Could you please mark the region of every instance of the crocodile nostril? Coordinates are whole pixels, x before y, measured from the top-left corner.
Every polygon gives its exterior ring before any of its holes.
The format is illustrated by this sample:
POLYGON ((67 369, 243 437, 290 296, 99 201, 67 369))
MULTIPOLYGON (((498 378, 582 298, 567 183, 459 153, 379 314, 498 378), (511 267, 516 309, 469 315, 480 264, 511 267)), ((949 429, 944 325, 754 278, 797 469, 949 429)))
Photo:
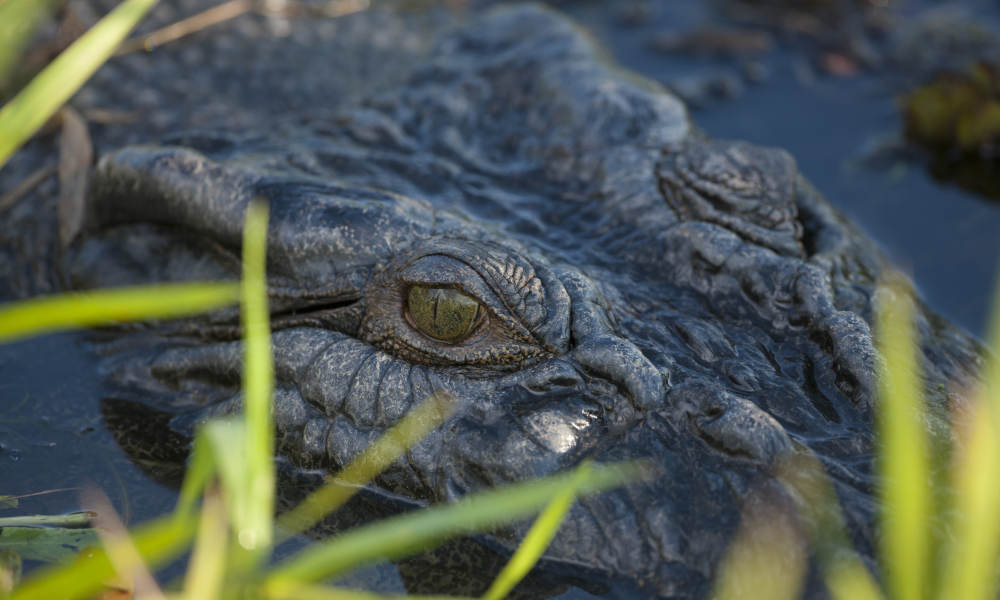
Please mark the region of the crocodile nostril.
POLYGON ((551 379, 550 379, 548 383, 553 386, 564 387, 576 387, 582 383, 581 379, 577 377, 557 376, 551 379))
POLYGON ((713 419, 719 417, 723 415, 724 411, 721 407, 713 406, 705 410, 703 414, 708 418, 713 419))
POLYGON ((582 376, 569 364, 563 361, 556 361, 545 365, 537 370, 526 373, 522 384, 526 389, 536 393, 564 392, 581 388, 584 383, 582 376))
POLYGON ((634 344, 622 338, 608 334, 593 336, 581 342, 572 353, 573 358, 585 369, 599 377, 607 379, 619 386, 630 398, 635 407, 641 410, 652 408, 662 403, 664 395, 664 384, 662 375, 634 344))

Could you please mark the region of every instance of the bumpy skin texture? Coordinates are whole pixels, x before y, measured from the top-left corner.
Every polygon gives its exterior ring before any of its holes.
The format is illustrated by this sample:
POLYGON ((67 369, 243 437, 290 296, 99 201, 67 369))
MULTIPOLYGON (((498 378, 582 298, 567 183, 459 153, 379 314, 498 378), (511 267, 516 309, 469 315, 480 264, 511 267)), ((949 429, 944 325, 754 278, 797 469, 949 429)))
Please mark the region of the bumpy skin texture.
MULTIPOLYGON (((252 198, 266 198, 272 210, 267 252, 278 388, 274 403, 280 450, 295 465, 336 470, 427 395, 443 391, 457 400, 456 414, 376 480, 380 489, 419 501, 440 502, 483 488, 552 473, 582 461, 653 460, 658 476, 646 482, 579 501, 547 553, 552 568, 621 578, 646 595, 703 597, 747 499, 758 489, 771 489, 774 460, 785 452, 813 452, 830 468, 855 541, 863 555, 871 556, 873 516, 871 463, 876 355, 870 326, 875 280, 885 264, 871 243, 845 223, 800 175, 788 153, 743 143, 711 141, 692 128, 683 104, 660 88, 603 64, 588 40, 564 19, 541 8, 502 8, 441 40, 407 81, 330 116, 255 131, 197 131, 105 154, 95 171, 86 227, 65 257, 64 276, 75 289, 154 281, 237 277, 242 216, 252 198), (480 301, 486 315, 480 327, 460 343, 442 343, 420 332, 407 315, 407 290, 413 285, 454 288, 480 301)), ((117 333, 104 351, 117 398, 140 399, 174 415, 171 427, 184 434, 202 417, 238 411, 240 355, 235 311, 223 311, 208 318, 117 333)), ((966 336, 922 313, 929 387, 966 377, 976 349, 966 336)), ((492 535, 501 545, 514 546, 525 528, 515 526, 492 535)))

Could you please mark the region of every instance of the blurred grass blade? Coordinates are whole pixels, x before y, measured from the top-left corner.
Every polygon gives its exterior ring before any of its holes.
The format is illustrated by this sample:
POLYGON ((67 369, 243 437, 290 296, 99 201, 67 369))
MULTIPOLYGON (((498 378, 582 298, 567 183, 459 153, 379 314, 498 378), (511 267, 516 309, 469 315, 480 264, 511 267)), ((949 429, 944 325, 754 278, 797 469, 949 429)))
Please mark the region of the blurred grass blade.
POLYGON ((194 440, 175 510, 175 514, 188 516, 192 515, 197 503, 212 477, 216 472, 216 465, 213 459, 212 449, 206 437, 199 431, 194 440))
POLYGON ((222 597, 220 593, 224 582, 227 548, 229 538, 228 531, 228 524, 222 499, 217 490, 213 490, 205 495, 196 541, 189 561, 189 565, 185 578, 185 600, 213 600, 222 597))
POLYGON ((250 467, 245 451, 247 434, 245 420, 234 417, 210 420, 198 429, 195 444, 199 451, 206 449, 221 483, 229 512, 229 518, 237 535, 250 519, 249 515, 253 510, 249 507, 250 497, 247 492, 250 476, 248 472, 250 467))
POLYGON ((471 598, 456 596, 435 596, 407 595, 403 596, 391 595, 382 595, 364 591, 352 589, 306 585, 296 587, 290 594, 275 594, 263 596, 269 600, 472 600, 471 598))
MULTIPOLYGON (((454 536, 475 532, 493 526, 525 518, 545 504, 573 481, 577 474, 572 472, 470 495, 452 504, 437 506, 392 518, 352 530, 334 539, 316 544, 280 564, 265 580, 265 592, 271 596, 288 594, 298 585, 331 577, 377 559, 402 557, 454 536)), ((648 474, 642 463, 625 463, 595 467, 580 485, 580 493, 589 493, 614 487, 639 479, 648 474)))
MULTIPOLYGON (((110 580, 114 578, 115 572, 104 551, 97 549, 81 556, 71 564, 37 570, 11 595, 11 600, 74 600, 91 598, 110 580)), ((180 555, 188 546, 195 530, 195 519, 189 516, 176 517, 171 516, 146 523, 133 530, 132 541, 140 554, 152 568, 180 555)))
POLYGON ((34 335, 66 329, 106 325, 118 322, 179 317, 205 312, 235 303, 239 297, 239 286, 235 283, 171 283, 56 295, 0 305, 0 342, 7 342, 34 335))
POLYGON ((834 600, 880 600, 883 596, 877 585, 866 567, 856 554, 851 553, 844 556, 834 562, 824 575, 824 580, 834 600))
POLYGON ((801 592, 808 566, 808 546, 804 534, 796 524, 794 515, 780 513, 776 502, 760 502, 751 497, 745 503, 744 512, 737 535, 727 551, 715 583, 712 600, 795 600, 801 597, 801 592))
POLYGON ((976 404, 965 416, 964 431, 955 456, 954 474, 956 491, 952 543, 945 560, 940 598, 967 600, 991 598, 995 586, 998 537, 1000 530, 1000 479, 997 466, 997 455, 1000 450, 997 430, 981 397, 976 404))
POLYGON ((902 600, 920 600, 928 586, 929 565, 931 498, 928 442, 925 430, 924 403, 916 357, 917 349, 913 325, 914 307, 909 291, 899 275, 889 277, 881 289, 878 311, 878 345, 885 362, 879 374, 879 413, 878 417, 881 517, 882 532, 880 553, 889 588, 894 598, 902 600))
POLYGON ((807 528, 809 539, 823 573, 824 580, 834 600, 881 600, 883 596, 876 582, 855 551, 847 534, 842 513, 832 484, 819 460, 811 454, 799 453, 786 456, 778 463, 777 478, 796 501, 803 522, 807 528))
POLYGON ((133 591, 133 596, 147 600, 166 600, 149 568, 107 497, 98 489, 85 489, 83 494, 85 503, 93 507, 97 515, 95 519, 98 526, 96 530, 106 554, 114 569, 120 587, 133 591))
POLYGON ((312 493, 296 507, 279 518, 278 525, 287 533, 299 533, 310 528, 325 516, 338 508, 367 483, 384 470, 434 429, 446 420, 453 410, 453 399, 443 394, 434 394, 411 410, 399 421, 327 483, 312 493))
POLYGON ((154 4, 157 0, 125 0, 55 59, 0 111, 0 168, 4 165, 13 153, 39 129, 84 83, 110 56, 131 30, 154 4))
POLYGON ((536 520, 512 557, 484 595, 483 600, 501 600, 526 576, 540 558, 560 527, 575 499, 580 486, 588 477, 592 470, 591 463, 584 463, 576 470, 575 475, 566 487, 553 498, 536 520))
MULTIPOLYGON (((243 373, 245 432, 243 455, 247 463, 246 475, 248 479, 244 491, 247 495, 245 521, 234 523, 240 545, 250 551, 269 549, 272 542, 275 485, 274 448, 274 433, 272 407, 274 380, 266 283, 266 258, 268 207, 263 201, 253 201, 247 208, 243 240, 242 319, 245 355, 243 373)), ((230 453, 239 445, 227 449, 230 453)))
POLYGON ((1000 354, 1000 286, 994 294, 994 302, 989 331, 989 355, 984 366, 983 381, 968 410, 956 417, 957 450, 954 454, 955 515, 953 525, 954 537, 945 561, 939 598, 966 600, 996 597, 997 565, 1000 554, 1000 442, 1000 354))
POLYGON ((20 555, 13 551, 9 550, 0 550, 0 598, 7 598, 19 582, 22 574, 22 559, 20 555))
POLYGON ((33 34, 43 22, 43 20, 61 0, 0 0, 0 88, 4 87, 22 52, 33 34))

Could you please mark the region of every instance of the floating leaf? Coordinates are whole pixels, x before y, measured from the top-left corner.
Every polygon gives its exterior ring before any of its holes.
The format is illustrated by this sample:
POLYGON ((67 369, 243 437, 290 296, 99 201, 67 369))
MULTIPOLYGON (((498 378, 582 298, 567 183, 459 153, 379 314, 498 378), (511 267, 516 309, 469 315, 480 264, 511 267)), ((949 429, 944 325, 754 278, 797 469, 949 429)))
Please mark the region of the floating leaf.
POLYGON ((83 548, 98 544, 98 539, 94 529, 42 527, 4 527, 0 532, 0 549, 16 551, 22 558, 47 562, 58 562, 73 557, 83 548))
MULTIPOLYGON (((37 570, 16 589, 10 600, 50 600, 55 597, 64 600, 77 600, 91 597, 105 586, 116 575, 107 556, 101 549, 91 548, 78 557, 76 561, 68 565, 62 565, 37 570)), ((195 519, 189 515, 184 514, 157 519, 132 530, 131 539, 141 555, 150 566, 154 567, 175 558, 188 548, 195 529, 195 519)), ((78 533, 83 530, 76 529, 71 531, 78 533)))
POLYGON ((0 495, 0 509, 15 508, 19 507, 19 497, 15 496, 7 495, 0 495))

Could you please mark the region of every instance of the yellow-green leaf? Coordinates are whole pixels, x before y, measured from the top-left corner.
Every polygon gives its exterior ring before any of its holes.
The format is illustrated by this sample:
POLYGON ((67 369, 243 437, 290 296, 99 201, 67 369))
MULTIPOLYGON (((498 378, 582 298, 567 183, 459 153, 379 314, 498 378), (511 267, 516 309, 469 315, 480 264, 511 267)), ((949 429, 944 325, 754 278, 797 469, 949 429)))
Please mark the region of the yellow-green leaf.
POLYGON ((540 558, 560 527, 575 499, 580 486, 587 478, 593 467, 588 463, 584 463, 576 472, 574 477, 565 488, 554 497, 535 521, 510 560, 483 596, 483 600, 501 600, 525 577, 540 558))
POLYGON ((337 509, 362 487, 390 465, 431 431, 440 425, 452 411, 454 400, 443 394, 434 394, 416 406, 341 471, 324 485, 312 493, 296 507, 279 518, 279 526, 287 533, 297 533, 307 530, 328 514, 337 509))
MULTIPOLYGON (((575 472, 567 473, 470 495, 452 504, 433 507, 357 528, 334 539, 315 544, 280 564, 264 581, 264 592, 270 596, 284 596, 302 584, 334 576, 377 559, 401 557, 433 545, 449 537, 470 533, 524 518, 537 510, 568 486, 577 476, 575 472)), ((650 475, 642 463, 625 463, 594 467, 592 471, 580 485, 580 494, 590 493, 622 485, 650 475)))
POLYGON ((1000 558, 1000 438, 1000 354, 1000 291, 999 287, 995 293, 989 333, 989 346, 993 351, 987 356, 981 387, 973 397, 971 405, 957 415, 958 449, 954 454, 953 472, 955 489, 953 539, 945 560, 939 598, 966 600, 997 597, 997 565, 1000 558))
POLYGON ((914 308, 910 293, 898 275, 881 288, 878 316, 878 345, 885 362, 879 374, 879 401, 878 430, 880 435, 879 462, 881 480, 880 489, 882 534, 880 551, 888 585, 894 597, 903 600, 919 600, 924 597, 928 584, 930 547, 929 526, 931 507, 930 471, 923 396, 916 356, 917 350, 913 322, 914 308))
POLYGON ((171 283, 55 295, 0 305, 0 342, 6 342, 30 336, 60 330, 113 324, 119 322, 180 317, 204 312, 235 303, 239 297, 239 286, 235 283, 171 283))
MULTIPOLYGON (((242 456, 247 462, 246 475, 248 479, 243 492, 247 495, 244 522, 234 522, 240 545, 251 551, 268 549, 272 542, 272 521, 274 513, 275 475, 273 458, 274 448, 274 435, 272 411, 272 400, 274 381, 266 284, 266 256, 268 209, 265 203, 254 200, 247 209, 243 238, 242 321, 245 338, 245 357, 243 370, 245 433, 242 456)), ((226 449, 231 453, 237 446, 226 449)))

